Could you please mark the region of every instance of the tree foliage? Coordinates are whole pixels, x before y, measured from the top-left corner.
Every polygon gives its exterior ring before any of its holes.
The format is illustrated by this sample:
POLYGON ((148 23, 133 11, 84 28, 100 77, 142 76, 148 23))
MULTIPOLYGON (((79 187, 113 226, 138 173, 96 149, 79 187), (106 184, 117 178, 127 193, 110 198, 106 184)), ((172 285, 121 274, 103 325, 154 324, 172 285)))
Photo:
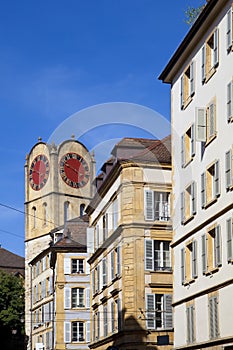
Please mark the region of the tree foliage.
POLYGON ((11 274, 9 274, 3 271, 0 271, 0 325, 1 329, 3 328, 7 330, 11 330, 16 329, 22 333, 23 325, 22 321, 24 313, 24 291, 23 280, 11 274))
POLYGON ((196 7, 190 6, 188 6, 187 10, 185 12, 185 23, 191 26, 195 21, 205 6, 205 2, 201 5, 196 7))

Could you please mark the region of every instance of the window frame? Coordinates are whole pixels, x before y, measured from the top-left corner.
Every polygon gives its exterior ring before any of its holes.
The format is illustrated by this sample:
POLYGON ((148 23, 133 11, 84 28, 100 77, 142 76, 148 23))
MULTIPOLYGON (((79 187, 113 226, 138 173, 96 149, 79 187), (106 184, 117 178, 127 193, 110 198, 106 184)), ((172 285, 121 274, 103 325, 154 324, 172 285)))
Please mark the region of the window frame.
POLYGON ((189 221, 193 219, 197 212, 197 185, 195 181, 192 181, 185 189, 181 194, 181 208, 180 206, 181 214, 181 224, 184 225, 188 223, 189 221))
POLYGON ((222 247, 221 226, 218 224, 214 224, 207 228, 207 229, 206 233, 202 235, 202 271, 203 275, 208 275, 217 272, 222 265, 222 247))
POLYGON ((172 302, 172 294, 164 293, 147 293, 146 296, 146 325, 147 329, 160 330, 173 329, 173 325, 172 302), (161 322, 161 326, 157 326, 155 322, 161 322), (160 305, 162 307, 159 307, 159 303, 160 305))
POLYGON ((181 77, 180 84, 180 92, 181 106, 181 110, 187 109, 186 108, 192 100, 195 93, 195 62, 193 59, 188 66, 185 69, 181 77))
POLYGON ((202 66, 202 84, 204 84, 208 82, 210 78, 214 75, 219 64, 219 29, 216 27, 208 37, 205 42, 203 46, 201 51, 202 63, 201 68, 202 66))
POLYGON ((144 267, 146 271, 156 272, 161 271, 165 271, 170 272, 172 271, 171 256, 171 249, 167 250, 163 249, 164 242, 165 243, 172 243, 168 240, 151 239, 147 238, 146 238, 145 241, 144 253, 145 259, 145 265, 144 267), (162 257, 161 262, 162 260, 162 265, 166 264, 167 260, 166 258, 166 254, 169 253, 169 265, 171 266, 156 266, 156 242, 159 242, 162 247, 163 248, 159 250, 160 254, 162 257))
POLYGON ((215 161, 211 163, 201 175, 201 207, 204 209, 208 208, 211 205, 216 202, 218 198, 221 194, 221 189, 220 168, 220 164, 219 160, 215 160, 215 161))

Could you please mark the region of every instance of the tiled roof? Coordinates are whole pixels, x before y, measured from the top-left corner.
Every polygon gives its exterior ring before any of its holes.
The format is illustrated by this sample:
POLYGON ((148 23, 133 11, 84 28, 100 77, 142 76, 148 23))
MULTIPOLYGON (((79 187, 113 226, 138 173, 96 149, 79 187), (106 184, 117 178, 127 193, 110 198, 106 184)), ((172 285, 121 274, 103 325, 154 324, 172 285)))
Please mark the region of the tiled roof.
POLYGON ((0 269, 10 273, 12 273, 16 275, 20 274, 23 276, 25 276, 25 260, 24 258, 9 251, 3 248, 0 248, 0 269))

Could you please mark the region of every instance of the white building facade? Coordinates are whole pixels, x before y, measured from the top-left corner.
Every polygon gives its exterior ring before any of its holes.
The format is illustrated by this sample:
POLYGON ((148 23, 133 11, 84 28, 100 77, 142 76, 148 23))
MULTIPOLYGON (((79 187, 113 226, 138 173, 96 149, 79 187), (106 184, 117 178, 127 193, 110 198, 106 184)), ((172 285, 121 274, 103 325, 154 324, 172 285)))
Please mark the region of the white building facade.
POLYGON ((171 84, 172 142, 173 174, 173 221, 174 233, 172 245, 174 257, 174 292, 173 301, 175 337, 174 341, 175 349, 233 349, 233 248, 232 244, 233 188, 232 167, 233 127, 233 108, 232 83, 233 79, 232 14, 232 0, 210 0, 206 5, 175 53, 159 77, 163 82, 171 84))

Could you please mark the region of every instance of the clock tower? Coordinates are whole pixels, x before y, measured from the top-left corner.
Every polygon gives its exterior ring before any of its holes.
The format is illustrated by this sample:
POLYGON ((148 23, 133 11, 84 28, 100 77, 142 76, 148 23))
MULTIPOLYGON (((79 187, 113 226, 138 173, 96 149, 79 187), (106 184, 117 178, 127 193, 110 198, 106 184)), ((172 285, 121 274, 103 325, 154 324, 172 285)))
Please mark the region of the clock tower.
MULTIPOLYGON (((34 145, 26 159, 25 170, 25 271, 26 314, 26 316, 30 314, 30 271, 29 262, 44 250, 49 247, 50 238, 50 231, 56 227, 63 226, 66 221, 82 215, 94 194, 94 189, 93 182, 95 175, 95 164, 94 155, 89 153, 86 147, 81 143, 73 139, 67 140, 59 145, 45 143, 40 140, 34 145)), ((30 322, 25 322, 27 326, 30 322)))

